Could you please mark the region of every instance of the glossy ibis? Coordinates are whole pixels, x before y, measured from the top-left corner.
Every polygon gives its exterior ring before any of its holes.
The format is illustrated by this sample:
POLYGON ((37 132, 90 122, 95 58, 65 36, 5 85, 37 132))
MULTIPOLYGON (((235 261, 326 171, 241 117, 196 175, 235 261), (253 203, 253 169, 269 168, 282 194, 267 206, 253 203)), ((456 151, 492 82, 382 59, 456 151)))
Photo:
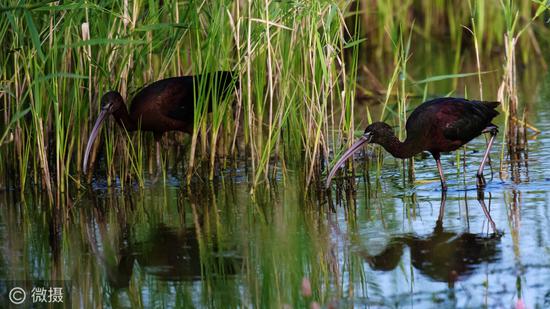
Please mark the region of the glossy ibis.
POLYGON ((224 71, 219 71, 200 75, 175 77, 157 81, 147 86, 138 92, 133 99, 129 113, 119 92, 113 91, 108 92, 101 98, 101 110, 89 137, 84 156, 83 170, 86 174, 90 150, 100 130, 101 125, 108 115, 113 115, 117 123, 128 131, 140 130, 153 132, 157 145, 157 151, 162 134, 169 131, 180 131, 188 133, 193 132, 194 111, 195 99, 200 88, 209 105, 209 112, 211 109, 213 89, 218 89, 218 98, 222 98, 231 93, 234 77, 232 72, 224 71))
POLYGON ((434 99, 423 103, 414 110, 407 120, 406 126, 407 136, 403 143, 394 135, 390 126, 382 122, 375 122, 368 126, 361 138, 352 145, 341 157, 336 163, 327 177, 326 186, 328 188, 332 179, 339 167, 343 165, 346 160, 365 143, 375 143, 381 145, 393 156, 397 158, 408 158, 423 151, 429 151, 435 159, 440 176, 441 184, 443 190, 447 189, 439 155, 443 152, 449 152, 457 149, 483 133, 490 133, 491 137, 477 173, 478 186, 484 185, 483 168, 498 130, 497 126, 491 123, 492 119, 499 114, 495 109, 500 102, 477 101, 448 97, 434 99))

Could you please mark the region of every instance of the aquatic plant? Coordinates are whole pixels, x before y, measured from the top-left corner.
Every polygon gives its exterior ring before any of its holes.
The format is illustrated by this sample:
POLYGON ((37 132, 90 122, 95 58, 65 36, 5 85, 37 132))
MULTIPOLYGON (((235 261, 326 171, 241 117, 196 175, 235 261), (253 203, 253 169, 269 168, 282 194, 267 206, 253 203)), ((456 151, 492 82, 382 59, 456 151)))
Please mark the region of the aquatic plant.
MULTIPOLYGON (((80 169, 87 135, 99 109, 99 97, 108 90, 116 89, 128 100, 140 87, 161 78, 225 69, 237 71, 239 89, 232 100, 218 102, 208 114, 204 99, 196 100, 194 131, 190 138, 174 132, 164 140, 177 141, 173 152, 165 152, 165 167, 175 166, 177 174, 186 161, 185 178, 188 183, 207 166, 205 178, 213 179, 221 168, 231 167, 233 159, 246 160, 252 189, 274 177, 284 177, 289 169, 303 169, 307 183, 317 183, 326 163, 343 145, 353 140, 357 110, 397 123, 401 135, 411 98, 430 95, 430 83, 449 80, 455 93, 460 87, 459 79, 473 72, 465 70, 464 57, 473 41, 478 61, 478 80, 488 67, 478 60, 502 46, 506 49, 505 86, 513 90, 515 58, 513 46, 536 46, 547 44, 547 26, 539 17, 548 12, 548 3, 543 1, 399 1, 238 1, 179 2, 113 1, 62 3, 47 1, 27 4, 10 0, 0 6, 0 62, 0 106, 1 112, 0 137, 1 179, 17 177, 10 185, 23 189, 32 184, 44 188, 52 199, 75 184, 79 186, 86 180, 80 169), (423 40, 428 47, 447 36, 455 48, 452 72, 438 72, 439 79, 425 79, 423 88, 415 81, 416 73, 409 70, 407 64, 416 60, 412 42, 423 40), (356 99, 366 93, 372 99, 381 93, 384 109, 358 106, 356 99), (377 72, 368 78, 378 81, 378 88, 362 84, 364 71, 377 72), (190 145, 186 160, 174 154, 183 152, 182 142, 190 145), (473 39, 463 34, 465 26, 473 32, 473 39)), ((143 185, 145 162, 153 162, 155 153, 152 135, 130 136, 105 129, 103 144, 96 144, 95 155, 99 158, 96 173, 110 184, 118 183, 129 175, 143 185), (139 157, 127 158, 128 149, 140 152, 139 157)), ((521 48, 521 62, 541 61, 542 57, 531 59, 529 48, 521 48)), ((198 87, 198 94, 209 90, 198 87)), ((480 82, 479 96, 484 87, 480 82)), ((531 53, 541 53, 535 47, 531 53)))

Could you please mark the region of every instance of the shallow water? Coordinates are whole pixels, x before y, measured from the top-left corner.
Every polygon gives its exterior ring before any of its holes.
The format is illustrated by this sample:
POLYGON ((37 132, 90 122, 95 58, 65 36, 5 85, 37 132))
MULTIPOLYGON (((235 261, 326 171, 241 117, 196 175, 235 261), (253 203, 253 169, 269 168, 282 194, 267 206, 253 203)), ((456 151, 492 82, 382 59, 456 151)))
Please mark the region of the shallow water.
MULTIPOLYGON (((0 270, 2 295, 17 282, 25 280, 35 287, 42 280, 58 280, 67 288, 66 303, 73 307, 249 307, 303 307, 315 302, 325 306, 346 307, 513 307, 522 303, 528 308, 550 308, 550 209, 548 205, 550 182, 550 102, 548 82, 542 82, 526 119, 544 133, 537 135, 528 131, 528 146, 515 160, 509 160, 507 147, 503 149, 503 128, 492 153, 493 175, 486 169, 487 186, 481 193, 476 190, 475 175, 485 144, 483 137, 471 142, 458 161, 455 153, 442 157, 450 190, 442 196, 434 161, 429 157, 415 159, 415 181, 404 180, 402 162, 384 153, 384 163, 379 170, 372 163, 368 175, 349 179, 356 185, 352 195, 338 190, 343 181, 338 179, 330 197, 308 193, 296 170, 252 196, 242 170, 233 171, 237 176, 222 175, 212 183, 197 182, 189 187, 182 186, 177 177, 169 176, 166 182, 148 183, 144 189, 105 188, 98 179, 91 189, 74 195, 64 208, 51 208, 39 192, 27 192, 22 199, 16 191, 0 192, 0 270), (308 296, 307 284, 311 285, 312 295, 308 296)), ((8 301, 4 295, 0 302, 4 308, 8 301)), ((369 146, 367 154, 377 149, 369 146)))

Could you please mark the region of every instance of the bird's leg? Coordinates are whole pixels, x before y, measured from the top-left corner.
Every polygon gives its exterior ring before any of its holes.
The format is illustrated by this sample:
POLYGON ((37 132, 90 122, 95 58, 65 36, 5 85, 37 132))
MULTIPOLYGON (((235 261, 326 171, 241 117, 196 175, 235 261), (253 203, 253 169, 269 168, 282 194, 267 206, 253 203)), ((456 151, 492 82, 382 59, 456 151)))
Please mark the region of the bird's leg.
POLYGON ((446 191, 442 191, 441 196, 441 200, 439 212, 438 218, 436 223, 438 226, 442 226, 442 221, 444 217, 445 206, 446 202, 446 191))
POLYGON ((441 182, 442 190, 445 191, 447 190, 447 187, 444 174, 443 172, 439 154, 435 155, 434 155, 439 173, 441 182))
POLYGON ((479 186, 483 186, 487 183, 486 182, 483 175, 483 171, 485 163, 489 157, 489 153, 495 138, 498 132, 498 128, 495 126, 490 126, 481 132, 484 133, 490 133, 491 137, 490 138, 485 152, 481 163, 477 173, 477 185, 479 186))
POLYGON ((156 154, 157 172, 157 176, 160 175, 160 174, 162 170, 161 150, 162 135, 160 132, 160 134, 155 132, 154 134, 154 138, 156 143, 156 154))
POLYGON ((160 141, 156 141, 156 156, 157 168, 160 172, 161 167, 162 169, 161 162, 160 145, 160 141))

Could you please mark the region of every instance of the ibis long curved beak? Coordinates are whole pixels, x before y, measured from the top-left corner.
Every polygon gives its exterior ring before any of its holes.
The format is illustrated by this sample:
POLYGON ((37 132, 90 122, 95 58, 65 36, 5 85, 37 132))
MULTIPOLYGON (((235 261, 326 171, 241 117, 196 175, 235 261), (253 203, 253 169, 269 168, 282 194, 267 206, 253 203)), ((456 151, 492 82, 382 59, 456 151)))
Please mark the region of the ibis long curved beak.
POLYGON ((85 152, 84 160, 83 165, 83 171, 85 175, 87 172, 87 166, 90 152, 93 144, 98 135, 101 128, 101 126, 106 117, 109 115, 108 110, 104 109, 102 109, 98 117, 90 134, 87 144, 85 152))
POLYGON ((352 157, 355 152, 363 146, 363 144, 370 142, 372 136, 370 133, 366 133, 352 145, 341 157, 335 164, 328 175, 327 178, 325 186, 328 189, 330 186, 331 181, 334 176, 339 168, 343 165, 349 157, 352 157))

